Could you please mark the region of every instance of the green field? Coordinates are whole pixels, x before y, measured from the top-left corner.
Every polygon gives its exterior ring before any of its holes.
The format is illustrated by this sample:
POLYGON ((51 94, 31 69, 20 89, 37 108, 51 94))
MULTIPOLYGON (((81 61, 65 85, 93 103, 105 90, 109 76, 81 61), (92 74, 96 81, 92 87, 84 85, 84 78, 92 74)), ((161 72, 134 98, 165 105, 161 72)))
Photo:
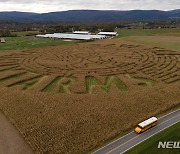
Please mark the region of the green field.
POLYGON ((51 46, 63 45, 70 44, 74 44, 75 42, 76 41, 71 41, 69 42, 61 40, 54 40, 43 38, 38 38, 31 36, 22 36, 18 37, 9 37, 5 38, 6 42, 7 43, 0 43, 0 51, 5 50, 17 50, 26 49, 37 48, 51 46))
POLYGON ((40 34, 40 32, 38 31, 23 31, 19 32, 12 32, 12 34, 14 34, 19 37, 28 36, 34 36, 40 34))
POLYGON ((119 33, 119 36, 117 37, 124 38, 122 37, 138 36, 150 36, 159 35, 164 36, 162 35, 175 36, 179 36, 180 38, 180 28, 167 28, 165 29, 119 29, 115 30, 119 33))
POLYGON ((140 144, 134 148, 133 148, 129 151, 125 153, 128 154, 157 154, 155 153, 162 154, 179 154, 179 151, 180 149, 159 149, 157 148, 158 146, 159 141, 163 142, 166 141, 180 141, 180 122, 168 128, 154 136, 144 142, 140 144))
POLYGON ((86 78, 86 89, 87 93, 91 93, 90 94, 94 93, 94 89, 99 87, 100 88, 106 92, 109 93, 110 91, 111 85, 114 83, 117 87, 119 89, 122 91, 124 91, 128 90, 128 89, 124 83, 123 83, 119 80, 113 77, 107 77, 105 83, 105 85, 98 80, 97 81, 94 77, 88 76, 86 78))
POLYGON ((164 48, 180 50, 180 28, 171 28, 167 29, 119 29, 117 30, 119 34, 118 38, 120 38, 127 41, 131 41, 143 44, 145 44, 160 47, 164 48))
MULTIPOLYGON (((131 41, 135 42, 164 48, 180 50, 180 28, 171 28, 167 29, 118 29, 116 30, 119 34, 118 38, 120 38, 127 41, 131 41)), ((34 31, 29 31, 25 32, 20 32, 12 33, 17 35, 17 37, 9 37, 5 38, 6 42, 5 44, 0 43, 0 51, 5 50, 18 50, 25 49, 38 48, 50 46, 64 45, 69 44, 73 44, 77 42, 77 41, 75 41, 53 40, 44 38, 37 38, 34 36, 26 36, 29 35, 35 35, 39 33, 40 32, 34 31)), ((85 42, 83 41, 78 41, 80 42, 85 42)))

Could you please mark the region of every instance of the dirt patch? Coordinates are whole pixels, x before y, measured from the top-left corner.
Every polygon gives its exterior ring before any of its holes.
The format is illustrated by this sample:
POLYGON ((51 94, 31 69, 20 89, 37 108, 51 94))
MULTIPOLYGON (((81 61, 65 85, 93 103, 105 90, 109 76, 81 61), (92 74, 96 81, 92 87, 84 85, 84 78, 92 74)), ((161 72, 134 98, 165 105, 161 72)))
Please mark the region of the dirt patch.
POLYGON ((0 112, 0 153, 5 154, 21 154, 19 153, 33 154, 33 151, 31 149, 26 143, 23 139, 22 137, 16 129, 9 122, 7 118, 0 112))

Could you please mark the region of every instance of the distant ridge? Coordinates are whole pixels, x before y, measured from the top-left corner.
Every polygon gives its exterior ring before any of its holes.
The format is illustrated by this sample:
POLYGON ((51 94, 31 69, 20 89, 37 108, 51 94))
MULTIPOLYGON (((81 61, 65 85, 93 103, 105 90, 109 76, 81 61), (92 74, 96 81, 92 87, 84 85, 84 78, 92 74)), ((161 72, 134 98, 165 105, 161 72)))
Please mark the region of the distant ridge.
POLYGON ((123 11, 119 11, 99 10, 74 10, 58 12, 45 13, 39 14, 40 13, 20 12, 0 12, 0 20, 11 21, 34 21, 39 22, 37 21, 44 22, 52 21, 57 22, 104 22, 131 21, 136 21, 157 20, 161 20, 176 19, 180 19, 180 9, 176 10, 169 11, 153 10, 139 10, 123 11))

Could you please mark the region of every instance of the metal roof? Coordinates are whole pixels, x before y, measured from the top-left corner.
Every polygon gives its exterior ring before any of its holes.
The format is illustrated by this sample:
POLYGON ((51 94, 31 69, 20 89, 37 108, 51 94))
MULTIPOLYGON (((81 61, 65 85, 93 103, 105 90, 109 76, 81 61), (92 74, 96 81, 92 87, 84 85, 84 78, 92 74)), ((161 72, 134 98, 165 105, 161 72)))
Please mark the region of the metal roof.
POLYGON ((48 38, 48 36, 44 35, 36 35, 36 37, 41 37, 48 38))
POLYGON ((66 39, 70 39, 83 40, 88 40, 99 39, 103 39, 107 37, 104 35, 90 35, 76 34, 59 33, 55 33, 53 34, 38 35, 36 35, 37 37, 52 38, 66 39))
POLYGON ((139 126, 143 128, 152 123, 158 120, 156 117, 151 117, 153 118, 150 118, 138 124, 139 126))
POLYGON ((72 33, 77 34, 90 34, 89 31, 75 31, 72 33))
POLYGON ((99 32, 98 35, 117 35, 117 32, 99 32))

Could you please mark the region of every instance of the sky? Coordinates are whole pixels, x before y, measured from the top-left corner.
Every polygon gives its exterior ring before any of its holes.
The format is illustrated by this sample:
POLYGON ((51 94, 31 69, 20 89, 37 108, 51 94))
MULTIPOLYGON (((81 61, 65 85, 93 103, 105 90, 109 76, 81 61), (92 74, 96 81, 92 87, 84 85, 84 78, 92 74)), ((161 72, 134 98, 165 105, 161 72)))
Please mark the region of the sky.
POLYGON ((0 11, 12 11, 33 12, 41 13, 52 12, 60 11, 73 10, 79 10, 83 9, 94 10, 133 10, 137 9, 142 10, 150 10, 154 9, 159 10, 167 10, 180 9, 180 0, 0 0, 0 11))

